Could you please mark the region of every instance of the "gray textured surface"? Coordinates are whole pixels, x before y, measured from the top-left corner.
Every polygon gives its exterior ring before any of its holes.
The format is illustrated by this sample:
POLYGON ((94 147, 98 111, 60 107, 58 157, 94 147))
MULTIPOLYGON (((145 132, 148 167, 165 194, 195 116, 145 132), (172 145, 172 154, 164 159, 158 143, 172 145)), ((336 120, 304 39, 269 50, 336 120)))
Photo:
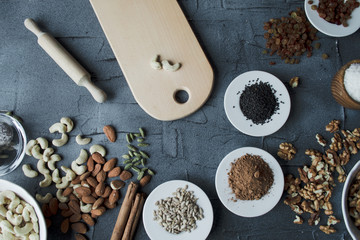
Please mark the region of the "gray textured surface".
MULTIPOLYGON (((341 223, 336 225, 337 233, 328 237, 316 227, 292 224, 295 214, 281 202, 268 214, 255 218, 244 218, 236 216, 224 208, 217 197, 214 183, 216 168, 223 157, 232 150, 244 146, 260 147, 275 155, 279 143, 285 141, 294 143, 299 152, 294 160, 287 162, 279 160, 285 174, 295 172, 297 166, 310 162, 303 152, 310 147, 320 149, 314 138, 316 133, 324 133, 324 126, 332 119, 340 119, 344 127, 350 129, 360 127, 359 112, 342 108, 333 99, 330 92, 331 78, 343 63, 359 57, 359 31, 351 36, 337 39, 318 34, 322 47, 308 60, 305 56, 299 65, 286 65, 275 56, 263 56, 261 52, 265 44, 262 27, 264 22, 271 18, 284 16, 291 10, 303 5, 303 1, 285 0, 180 0, 179 2, 210 61, 215 71, 215 83, 211 97, 202 109, 187 118, 170 122, 159 122, 146 115, 134 100, 89 2, 85 0, 70 1, 42 0, 0 0, 0 109, 13 109, 25 120, 24 125, 29 139, 41 136, 53 139, 47 128, 63 116, 70 116, 76 121, 76 128, 71 134, 70 144, 57 151, 64 156, 63 164, 68 164, 79 155, 80 146, 75 144, 75 136, 80 133, 93 136, 93 141, 106 145, 110 156, 120 156, 126 150, 123 132, 136 131, 139 126, 145 127, 149 134, 151 160, 150 164, 158 173, 144 191, 148 193, 162 182, 174 179, 185 179, 197 184, 209 195, 214 208, 214 224, 208 239, 350 239, 341 217, 340 198, 343 183, 338 185, 331 200, 335 209, 335 216, 341 219, 341 223), (276 133, 264 138, 249 137, 237 131, 227 119, 223 107, 223 96, 228 85, 237 75, 250 70, 261 70, 270 72, 285 82, 296 75, 301 78, 300 87, 291 91, 292 109, 287 123, 276 133), (109 100, 103 104, 97 104, 84 88, 77 87, 37 44, 35 36, 24 28, 23 22, 26 17, 34 18, 44 30, 50 32, 91 72, 97 76, 92 80, 109 94, 109 100), (102 134, 102 127, 105 123, 115 126, 120 136, 116 143, 109 144, 102 134), (325 61, 320 58, 323 51, 331 57, 325 61), (270 66, 268 61, 277 61, 276 66, 270 66)), ((88 234, 93 239, 109 239, 119 207, 102 216, 88 234)), ((12 173, 2 178, 12 181, 24 187, 32 193, 46 193, 37 186, 39 179, 26 179, 19 168, 12 173)), ((48 239, 64 239, 58 228, 50 227, 48 239)), ((148 239, 141 222, 135 239, 148 239)), ((354 156, 346 168, 348 172, 359 156, 354 156)), ((34 159, 25 156, 24 163, 35 163, 34 159)), ((327 220, 323 215, 322 224, 327 220)), ((69 233, 66 238, 74 237, 69 233)))

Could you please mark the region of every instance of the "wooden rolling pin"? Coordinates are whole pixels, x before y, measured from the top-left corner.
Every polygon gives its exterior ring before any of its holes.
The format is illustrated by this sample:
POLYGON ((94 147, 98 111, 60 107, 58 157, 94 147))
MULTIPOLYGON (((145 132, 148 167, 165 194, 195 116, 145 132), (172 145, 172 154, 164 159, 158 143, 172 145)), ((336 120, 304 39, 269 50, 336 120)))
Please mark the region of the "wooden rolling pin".
POLYGON ((91 76, 67 50, 53 37, 48 33, 42 32, 39 28, 36 23, 33 19, 27 18, 24 22, 25 27, 35 34, 38 38, 38 43, 47 53, 65 72, 77 85, 87 88, 95 100, 100 103, 104 102, 106 99, 106 93, 100 89, 91 82, 91 76))

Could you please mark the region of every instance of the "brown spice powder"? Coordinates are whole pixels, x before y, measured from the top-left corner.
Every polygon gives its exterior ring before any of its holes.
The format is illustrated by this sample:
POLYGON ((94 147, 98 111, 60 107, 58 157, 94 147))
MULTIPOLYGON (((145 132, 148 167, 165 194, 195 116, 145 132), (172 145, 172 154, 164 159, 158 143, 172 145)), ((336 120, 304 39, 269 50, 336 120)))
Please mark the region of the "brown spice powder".
POLYGON ((267 163, 258 155, 254 155, 246 154, 235 161, 231 165, 231 169, 228 174, 228 183, 231 188, 237 199, 244 200, 257 200, 266 194, 272 185, 274 180, 273 173, 271 169, 267 163))

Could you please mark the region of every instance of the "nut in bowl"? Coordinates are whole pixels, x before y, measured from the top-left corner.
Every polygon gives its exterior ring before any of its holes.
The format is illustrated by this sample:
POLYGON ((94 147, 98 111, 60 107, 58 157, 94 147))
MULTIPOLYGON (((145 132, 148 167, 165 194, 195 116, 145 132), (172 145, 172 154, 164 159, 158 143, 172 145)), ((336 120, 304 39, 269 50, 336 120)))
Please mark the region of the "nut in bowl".
POLYGON ((331 86, 331 91, 333 96, 337 102, 341 105, 346 108, 360 110, 360 101, 353 100, 354 98, 360 98, 360 92, 356 95, 356 90, 360 89, 360 84, 356 82, 360 76, 360 72, 358 72, 359 75, 357 79, 353 78, 356 76, 356 70, 352 72, 353 68, 357 69, 360 64, 360 59, 358 60, 353 60, 344 65, 335 75, 332 81, 331 86), (347 91, 347 88, 352 88, 351 93, 347 91), (353 93, 353 97, 349 96, 353 93))
POLYGON ((360 211, 357 211, 360 207, 357 203, 358 196, 357 198, 354 193, 360 190, 360 161, 358 161, 356 165, 352 168, 345 182, 342 193, 342 211, 345 224, 348 231, 353 239, 360 239, 360 211))

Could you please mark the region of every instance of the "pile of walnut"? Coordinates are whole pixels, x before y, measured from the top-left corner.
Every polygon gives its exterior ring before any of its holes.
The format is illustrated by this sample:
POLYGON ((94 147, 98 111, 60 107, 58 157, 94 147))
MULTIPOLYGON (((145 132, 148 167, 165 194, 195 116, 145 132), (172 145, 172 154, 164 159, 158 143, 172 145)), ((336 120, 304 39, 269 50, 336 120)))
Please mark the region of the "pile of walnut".
POLYGON ((358 172, 354 181, 351 185, 350 187, 348 199, 349 213, 350 215, 353 219, 355 225, 359 230, 360 228, 360 197, 359 193, 360 187, 360 172, 358 172))
MULTIPOLYGON (((351 154, 356 154, 360 148, 360 128, 356 128, 352 132, 348 130, 339 130, 340 121, 334 119, 326 126, 326 130, 334 134, 328 147, 324 153, 308 148, 305 152, 312 160, 311 166, 306 166, 297 169, 301 178, 294 178, 291 174, 285 177, 285 190, 289 194, 284 202, 287 206, 288 204, 294 212, 299 215, 305 212, 311 213, 308 225, 318 225, 320 221, 320 211, 323 210, 325 214, 329 216, 326 226, 320 226, 320 229, 327 234, 335 233, 336 231, 332 226, 341 221, 333 217, 332 205, 330 201, 333 189, 335 186, 333 175, 334 171, 338 172, 338 181, 343 183, 346 179, 345 171, 342 166, 348 163, 351 154), (341 132, 342 136, 337 132, 341 132)), ((326 146, 326 141, 320 134, 316 134, 316 138, 319 144, 324 147, 326 146)), ((296 216, 294 223, 302 225, 303 221, 300 216, 296 216)))

